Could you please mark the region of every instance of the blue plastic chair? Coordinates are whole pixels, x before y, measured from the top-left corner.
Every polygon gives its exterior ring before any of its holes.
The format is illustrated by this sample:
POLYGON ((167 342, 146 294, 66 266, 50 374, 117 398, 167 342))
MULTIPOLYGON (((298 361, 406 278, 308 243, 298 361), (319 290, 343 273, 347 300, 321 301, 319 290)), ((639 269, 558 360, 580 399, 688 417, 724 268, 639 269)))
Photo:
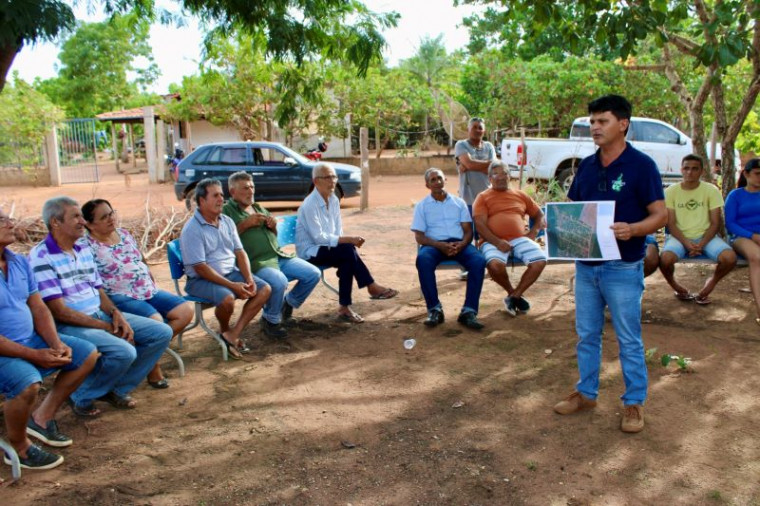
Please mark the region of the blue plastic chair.
POLYGON ((209 327, 203 316, 203 310, 213 306, 213 302, 208 300, 192 296, 185 293, 180 289, 179 282, 185 275, 185 271, 179 242, 179 238, 167 243, 167 253, 171 275, 177 294, 186 300, 194 304, 195 320, 177 335, 178 347, 182 349, 182 337, 185 332, 194 328, 200 325, 203 330, 214 339, 218 342, 222 352, 223 361, 228 361, 228 352, 227 347, 222 336, 209 327))
MULTIPOLYGON (((277 237, 278 243, 281 248, 287 246, 295 244, 295 239, 297 220, 297 215, 286 215, 278 218, 277 237)), ((337 295, 340 292, 336 288, 327 282, 325 278, 324 271, 331 267, 325 266, 317 266, 321 272, 321 280, 325 287, 326 287, 337 295)))

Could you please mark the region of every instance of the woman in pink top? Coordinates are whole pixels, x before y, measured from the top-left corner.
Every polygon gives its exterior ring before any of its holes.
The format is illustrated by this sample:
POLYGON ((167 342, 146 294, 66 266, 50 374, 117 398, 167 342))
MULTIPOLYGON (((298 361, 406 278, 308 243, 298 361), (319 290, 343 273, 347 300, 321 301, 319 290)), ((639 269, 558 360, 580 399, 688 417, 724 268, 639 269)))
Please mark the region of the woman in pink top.
MULTIPOLYGON (((115 212, 108 201, 101 199, 94 199, 82 205, 82 212, 89 233, 86 238, 91 248, 107 294, 120 311, 134 314, 166 322, 176 335, 186 327, 193 317, 193 307, 181 297, 158 288, 134 238, 126 229, 116 227, 115 212)), ((148 384, 154 388, 161 389, 168 388, 169 384, 157 363, 155 367, 148 375, 148 384)))

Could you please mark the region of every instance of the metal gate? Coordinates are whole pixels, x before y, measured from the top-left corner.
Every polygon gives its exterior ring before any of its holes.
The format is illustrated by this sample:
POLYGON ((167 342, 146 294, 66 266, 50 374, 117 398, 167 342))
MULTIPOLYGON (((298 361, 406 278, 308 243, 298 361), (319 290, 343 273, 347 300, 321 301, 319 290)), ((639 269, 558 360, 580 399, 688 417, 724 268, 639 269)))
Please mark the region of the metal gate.
POLYGON ((61 177, 61 184, 99 182, 99 176, 97 157, 96 119, 71 119, 66 121, 57 129, 61 177))

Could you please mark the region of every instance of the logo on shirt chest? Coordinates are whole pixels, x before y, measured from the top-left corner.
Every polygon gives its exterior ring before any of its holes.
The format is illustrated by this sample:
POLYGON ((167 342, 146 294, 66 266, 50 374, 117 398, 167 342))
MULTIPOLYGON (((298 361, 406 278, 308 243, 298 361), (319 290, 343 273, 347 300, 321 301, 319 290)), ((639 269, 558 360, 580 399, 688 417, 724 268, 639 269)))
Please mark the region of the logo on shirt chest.
POLYGON ((691 211, 695 210, 701 207, 703 207, 704 204, 694 199, 690 199, 688 202, 684 203, 679 203, 677 207, 691 211))
POLYGON ((620 192, 625 184, 626 184, 623 180, 623 174, 621 173, 613 183, 611 187, 613 191, 618 192, 620 192))

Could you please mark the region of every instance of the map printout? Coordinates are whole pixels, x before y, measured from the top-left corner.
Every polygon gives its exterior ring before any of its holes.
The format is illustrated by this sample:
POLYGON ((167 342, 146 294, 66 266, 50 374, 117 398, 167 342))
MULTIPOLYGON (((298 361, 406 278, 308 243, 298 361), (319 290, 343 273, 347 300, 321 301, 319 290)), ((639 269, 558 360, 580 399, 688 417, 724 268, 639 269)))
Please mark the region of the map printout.
POLYGON ((588 202, 562 202, 546 204, 546 215, 547 227, 546 238, 548 255, 549 259, 577 260, 617 260, 621 258, 618 246, 613 232, 610 228, 614 221, 615 201, 590 201, 588 202))

